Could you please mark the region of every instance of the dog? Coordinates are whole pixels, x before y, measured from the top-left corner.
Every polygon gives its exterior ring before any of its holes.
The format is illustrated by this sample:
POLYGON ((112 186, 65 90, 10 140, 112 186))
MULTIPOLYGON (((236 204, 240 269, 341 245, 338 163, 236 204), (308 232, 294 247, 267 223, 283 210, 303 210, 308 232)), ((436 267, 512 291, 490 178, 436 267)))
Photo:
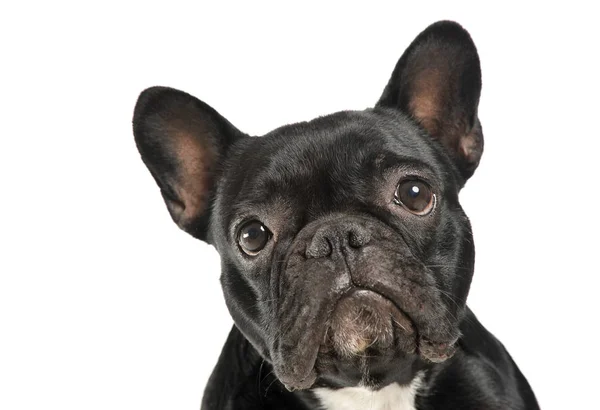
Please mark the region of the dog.
POLYGON ((222 261, 221 281, 226 304, 235 323, 207 385, 201 409, 375 409, 539 409, 533 391, 503 345, 481 325, 466 303, 474 268, 474 246, 470 223, 458 200, 459 192, 477 168, 485 146, 478 111, 481 87, 479 54, 468 32, 455 22, 439 21, 420 33, 400 58, 377 104, 363 111, 345 111, 278 128, 261 137, 251 137, 235 127, 210 106, 183 91, 157 86, 141 92, 134 111, 133 132, 140 155, 159 187, 173 221, 185 232, 216 247, 222 261))

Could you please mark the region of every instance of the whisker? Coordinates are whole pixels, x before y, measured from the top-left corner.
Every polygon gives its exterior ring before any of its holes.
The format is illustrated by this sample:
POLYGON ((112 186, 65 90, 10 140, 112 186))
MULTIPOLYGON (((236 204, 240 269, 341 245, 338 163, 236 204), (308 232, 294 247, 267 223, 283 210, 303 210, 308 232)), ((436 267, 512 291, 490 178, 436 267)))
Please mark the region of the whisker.
POLYGON ((450 268, 462 270, 471 270, 471 267, 467 267, 455 265, 435 264, 437 265, 423 265, 424 267, 429 268, 450 268))
POLYGON ((268 385, 265 391, 264 397, 266 397, 267 396, 268 392, 271 387, 277 380, 277 379, 278 378, 274 377, 272 382, 268 385))

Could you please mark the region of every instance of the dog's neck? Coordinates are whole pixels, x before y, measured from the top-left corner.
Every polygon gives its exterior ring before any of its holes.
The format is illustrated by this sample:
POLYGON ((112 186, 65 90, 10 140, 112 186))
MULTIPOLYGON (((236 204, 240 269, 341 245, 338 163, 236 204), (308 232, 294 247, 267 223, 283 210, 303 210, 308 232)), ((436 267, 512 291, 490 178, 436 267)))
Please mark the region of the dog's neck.
POLYGON ((315 388, 313 391, 323 407, 324 410, 350 410, 359 409, 384 410, 392 409, 403 410, 415 410, 415 399, 418 391, 422 384, 424 375, 420 371, 410 384, 404 385, 393 383, 378 390, 374 390, 366 387, 349 387, 337 389, 323 388, 315 388))

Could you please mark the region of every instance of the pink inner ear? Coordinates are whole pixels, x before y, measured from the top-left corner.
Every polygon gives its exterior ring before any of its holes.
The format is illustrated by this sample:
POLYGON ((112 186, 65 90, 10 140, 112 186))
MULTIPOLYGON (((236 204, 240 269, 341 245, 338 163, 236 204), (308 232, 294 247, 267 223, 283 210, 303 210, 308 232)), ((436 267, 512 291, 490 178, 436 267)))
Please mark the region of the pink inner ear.
POLYGON ((441 80, 442 76, 437 67, 422 67, 417 70, 418 74, 412 79, 410 92, 409 111, 432 136, 437 137, 441 131, 441 121, 444 114, 441 103, 446 97, 446 89, 448 85, 442 84, 441 80))
POLYGON ((463 157, 466 161, 468 163, 475 167, 479 164, 480 159, 482 151, 482 138, 481 127, 478 121, 470 131, 470 132, 461 138, 459 142, 459 155, 463 157))
POLYGON ((440 75, 437 69, 433 67, 428 68, 422 68, 418 75, 416 75, 412 82, 411 91, 412 96, 411 101, 411 108, 420 111, 423 116, 436 116, 438 102, 437 98, 443 89, 440 85, 440 75))
POLYGON ((452 154, 464 159, 469 163, 478 162, 479 150, 479 141, 475 135, 468 134, 470 130, 465 122, 464 113, 460 112, 458 106, 449 105, 451 101, 456 101, 457 97, 456 83, 452 77, 451 67, 438 64, 437 66, 427 66, 413 67, 414 72, 418 73, 409 82, 410 86, 409 103, 408 108, 411 114, 430 135, 441 142, 452 154))
POLYGON ((186 124, 188 127, 180 127, 172 133, 171 151, 178 164, 177 183, 173 185, 175 192, 184 207, 173 206, 171 210, 178 225, 183 227, 204 213, 207 206, 208 196, 211 186, 212 173, 215 164, 216 152, 209 139, 201 137, 210 131, 205 130, 198 124, 186 124))

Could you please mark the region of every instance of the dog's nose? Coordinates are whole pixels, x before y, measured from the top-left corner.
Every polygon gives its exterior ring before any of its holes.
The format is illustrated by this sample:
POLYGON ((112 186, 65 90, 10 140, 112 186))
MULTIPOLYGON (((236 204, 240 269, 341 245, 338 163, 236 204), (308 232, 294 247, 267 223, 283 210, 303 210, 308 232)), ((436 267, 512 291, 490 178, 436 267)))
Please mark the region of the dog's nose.
POLYGON ((370 241, 371 237, 370 232, 358 222, 351 221, 333 221, 318 228, 308 245, 306 249, 306 258, 321 258, 330 256, 335 251, 343 252, 355 250, 364 246, 370 241))

